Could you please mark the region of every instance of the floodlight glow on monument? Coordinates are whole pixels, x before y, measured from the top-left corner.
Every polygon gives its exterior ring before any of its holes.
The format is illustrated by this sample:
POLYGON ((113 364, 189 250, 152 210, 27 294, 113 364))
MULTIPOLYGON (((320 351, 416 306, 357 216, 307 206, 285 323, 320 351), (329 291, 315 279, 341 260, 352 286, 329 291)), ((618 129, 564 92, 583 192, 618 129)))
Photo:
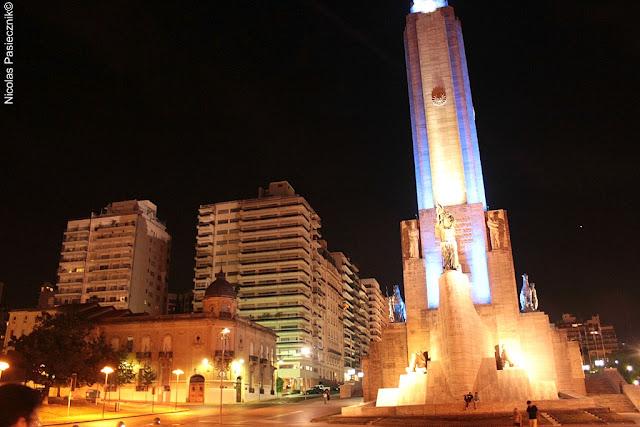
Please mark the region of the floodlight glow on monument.
MULTIPOLYGON (((583 365, 579 346, 553 327, 546 314, 538 310, 538 290, 525 273, 519 301, 507 210, 487 208, 470 82, 460 20, 446 1, 416 0, 406 20, 404 36, 418 210, 417 218, 400 223, 406 316, 389 316, 394 327, 383 331, 382 342, 373 344, 364 371, 366 376, 365 399, 376 399, 376 407, 425 405, 425 410, 438 412, 439 405, 459 404, 460 397, 471 391, 479 391, 482 401, 519 404, 527 400, 557 400, 560 391, 586 395, 584 374, 572 368, 583 365)), ((368 415, 368 408, 361 408, 362 415, 368 415)))
POLYGON ((447 6, 447 0, 414 0, 411 9, 411 13, 429 13, 434 11, 439 8, 447 6))

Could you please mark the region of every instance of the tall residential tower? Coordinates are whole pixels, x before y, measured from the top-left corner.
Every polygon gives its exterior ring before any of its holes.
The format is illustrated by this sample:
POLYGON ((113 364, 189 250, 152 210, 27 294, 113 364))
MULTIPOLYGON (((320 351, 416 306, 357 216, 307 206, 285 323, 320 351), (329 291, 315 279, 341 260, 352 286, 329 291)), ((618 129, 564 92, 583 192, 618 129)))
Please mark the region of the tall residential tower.
POLYGON ((97 302, 103 305, 112 305, 120 309, 128 309, 135 313, 163 314, 166 309, 168 269, 171 238, 164 224, 157 219, 157 206, 148 200, 132 200, 111 203, 99 214, 91 214, 90 218, 69 221, 63 239, 58 274, 56 304, 97 302))
POLYGON ((278 374, 290 389, 305 389, 321 381, 325 383, 342 381, 344 372, 343 291, 342 275, 335 260, 320 237, 320 218, 304 197, 298 195, 287 181, 269 183, 268 189, 260 189, 257 198, 207 204, 199 207, 196 249, 194 288, 194 311, 202 311, 202 300, 205 290, 217 272, 224 271, 229 282, 238 286, 239 314, 274 330, 278 336, 277 350, 278 374))

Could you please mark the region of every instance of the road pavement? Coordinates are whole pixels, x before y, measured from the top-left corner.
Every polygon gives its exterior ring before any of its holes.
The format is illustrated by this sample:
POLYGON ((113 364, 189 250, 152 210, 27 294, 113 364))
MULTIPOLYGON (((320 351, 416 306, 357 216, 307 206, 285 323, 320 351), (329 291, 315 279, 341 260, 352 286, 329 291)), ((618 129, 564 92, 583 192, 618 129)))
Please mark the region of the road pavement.
MULTIPOLYGON (((253 427, 283 425, 294 427, 311 425, 311 420, 339 413, 341 407, 360 403, 362 398, 344 399, 333 398, 325 404, 321 398, 314 398, 305 401, 295 402, 285 402, 281 400, 273 403, 268 402, 238 405, 227 405, 223 407, 222 425, 244 425, 253 427)), ((219 408, 214 406, 206 407, 185 407, 179 408, 187 411, 169 414, 149 415, 122 419, 128 427, 139 427, 152 425, 153 420, 157 415, 160 419, 161 426, 194 426, 203 427, 220 425, 219 408)), ((78 427, 115 427, 119 419, 85 422, 78 423, 78 427)), ((318 427, 329 426, 330 424, 320 422, 312 424, 318 427)), ((59 425, 66 427, 74 426, 74 423, 59 425)))

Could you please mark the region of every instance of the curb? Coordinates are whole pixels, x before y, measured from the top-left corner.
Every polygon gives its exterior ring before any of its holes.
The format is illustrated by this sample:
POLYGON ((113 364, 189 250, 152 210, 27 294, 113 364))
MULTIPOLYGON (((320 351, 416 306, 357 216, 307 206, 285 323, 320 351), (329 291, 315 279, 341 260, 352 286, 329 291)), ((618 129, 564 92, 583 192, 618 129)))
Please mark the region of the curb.
POLYGON ((182 409, 182 410, 167 412, 160 412, 141 414, 122 416, 109 417, 76 421, 70 420, 70 421, 50 423, 42 423, 42 427, 49 426, 57 426, 71 424, 77 424, 95 422, 105 421, 112 420, 125 419, 141 417, 155 415, 162 415, 179 413, 183 412, 187 412, 191 409, 182 409))

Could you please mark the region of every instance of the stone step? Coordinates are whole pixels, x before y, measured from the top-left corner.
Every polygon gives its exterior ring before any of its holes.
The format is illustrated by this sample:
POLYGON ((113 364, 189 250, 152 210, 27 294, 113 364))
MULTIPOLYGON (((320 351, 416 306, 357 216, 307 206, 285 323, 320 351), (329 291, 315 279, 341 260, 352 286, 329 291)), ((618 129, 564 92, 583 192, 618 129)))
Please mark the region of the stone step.
POLYGON ((603 407, 610 408, 611 411, 619 413, 624 412, 638 412, 634 405, 632 403, 627 397, 626 395, 618 394, 601 394, 597 395, 590 395, 589 397, 593 398, 597 406, 603 407))

